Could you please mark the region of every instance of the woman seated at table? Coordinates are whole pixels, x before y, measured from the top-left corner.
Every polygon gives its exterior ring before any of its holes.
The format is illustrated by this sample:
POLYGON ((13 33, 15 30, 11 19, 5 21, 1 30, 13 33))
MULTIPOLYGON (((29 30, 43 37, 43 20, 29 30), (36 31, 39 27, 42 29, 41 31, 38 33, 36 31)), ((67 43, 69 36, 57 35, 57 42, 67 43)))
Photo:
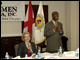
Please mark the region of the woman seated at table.
POLYGON ((24 57, 25 57, 26 53, 28 57, 30 57, 32 53, 36 53, 37 55, 37 51, 34 43, 32 42, 30 42, 31 36, 32 35, 28 32, 24 32, 21 37, 21 38, 23 42, 19 44, 18 51, 17 55, 18 54, 17 56, 24 57))

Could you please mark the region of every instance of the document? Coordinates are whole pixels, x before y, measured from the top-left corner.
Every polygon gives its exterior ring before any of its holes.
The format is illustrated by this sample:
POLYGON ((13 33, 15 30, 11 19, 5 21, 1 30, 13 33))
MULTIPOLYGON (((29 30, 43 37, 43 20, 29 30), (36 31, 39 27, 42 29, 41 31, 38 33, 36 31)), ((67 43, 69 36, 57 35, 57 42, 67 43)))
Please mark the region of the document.
POLYGON ((45 56, 44 60, 45 59, 59 59, 59 57, 57 56, 45 56))
POLYGON ((69 52, 64 52, 63 55, 67 57, 68 56, 75 56, 75 52, 73 51, 67 51, 69 52))

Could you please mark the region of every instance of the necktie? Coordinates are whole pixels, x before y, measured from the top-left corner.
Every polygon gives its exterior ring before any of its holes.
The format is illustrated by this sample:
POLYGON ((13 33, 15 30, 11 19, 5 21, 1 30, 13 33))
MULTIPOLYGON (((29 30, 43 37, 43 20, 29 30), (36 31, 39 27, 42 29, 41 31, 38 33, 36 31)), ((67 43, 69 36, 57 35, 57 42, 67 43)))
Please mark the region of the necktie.
POLYGON ((59 26, 58 25, 57 20, 55 23, 55 27, 59 26))

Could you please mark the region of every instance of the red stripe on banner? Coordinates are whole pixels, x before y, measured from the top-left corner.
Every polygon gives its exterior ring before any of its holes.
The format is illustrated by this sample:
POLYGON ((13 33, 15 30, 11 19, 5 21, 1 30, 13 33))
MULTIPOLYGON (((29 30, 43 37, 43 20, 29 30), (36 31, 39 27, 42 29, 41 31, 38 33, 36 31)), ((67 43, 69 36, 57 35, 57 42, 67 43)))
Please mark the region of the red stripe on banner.
MULTIPOLYGON (((35 23, 33 16, 33 11, 31 3, 31 0, 29 3, 29 8, 28 17, 28 21, 24 22, 24 28, 28 27, 28 31, 32 36, 32 24, 35 23)), ((31 40, 30 39, 30 41, 31 41, 31 40)))
POLYGON ((31 2, 30 0, 29 5, 29 12, 28 17, 31 22, 33 17, 33 12, 31 2))

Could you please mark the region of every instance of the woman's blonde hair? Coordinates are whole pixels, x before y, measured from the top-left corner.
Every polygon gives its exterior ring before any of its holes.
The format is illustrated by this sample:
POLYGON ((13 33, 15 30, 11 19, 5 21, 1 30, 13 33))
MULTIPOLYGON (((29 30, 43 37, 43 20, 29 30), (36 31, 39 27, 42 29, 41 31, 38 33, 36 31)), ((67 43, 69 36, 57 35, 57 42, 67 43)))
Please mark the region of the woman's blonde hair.
POLYGON ((25 34, 29 34, 29 35, 31 39, 31 34, 28 32, 24 32, 21 37, 21 40, 24 41, 24 38, 25 34))

